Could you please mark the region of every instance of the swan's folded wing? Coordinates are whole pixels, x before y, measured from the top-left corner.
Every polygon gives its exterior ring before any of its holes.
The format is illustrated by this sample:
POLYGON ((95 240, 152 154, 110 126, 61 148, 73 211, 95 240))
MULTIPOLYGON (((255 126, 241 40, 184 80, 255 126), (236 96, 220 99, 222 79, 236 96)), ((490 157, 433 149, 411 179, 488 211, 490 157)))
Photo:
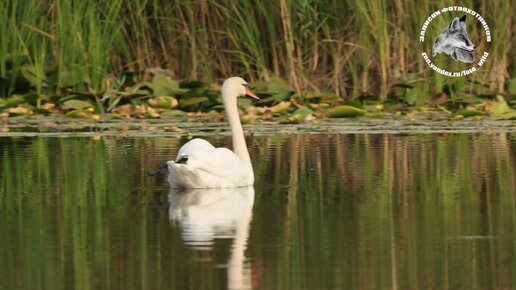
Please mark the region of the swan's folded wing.
POLYGON ((242 161, 238 158, 234 152, 226 148, 214 148, 210 150, 194 150, 188 151, 188 159, 186 163, 182 164, 171 161, 168 163, 170 172, 169 181, 172 187, 177 185, 181 187, 192 188, 217 188, 241 186, 249 185, 250 181, 249 173, 242 161))
POLYGON ((216 148, 204 156, 205 159, 199 160, 198 168, 222 179, 227 179, 225 180, 231 181, 236 184, 240 184, 247 176, 247 172, 243 163, 234 152, 226 148, 216 148))
POLYGON ((176 157, 176 162, 180 160, 184 156, 196 155, 201 155, 206 154, 216 148, 207 141, 203 139, 197 138, 195 138, 186 143, 180 148, 176 157))

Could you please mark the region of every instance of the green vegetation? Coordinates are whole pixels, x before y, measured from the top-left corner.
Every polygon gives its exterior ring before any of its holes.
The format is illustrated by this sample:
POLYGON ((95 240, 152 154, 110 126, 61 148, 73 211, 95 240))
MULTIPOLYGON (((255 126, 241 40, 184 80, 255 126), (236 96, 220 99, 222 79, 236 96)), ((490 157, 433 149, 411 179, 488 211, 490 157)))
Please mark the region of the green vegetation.
MULTIPOLYGON (((516 233, 514 191, 516 180, 515 153, 516 133, 489 134, 320 134, 269 135, 249 138, 251 156, 255 156, 256 193, 245 263, 258 289, 386 289, 396 285, 401 289, 511 289, 516 285, 514 247, 516 233)), ((230 238, 217 241, 212 251, 188 249, 182 241, 181 227, 172 225, 169 219, 167 196, 169 189, 165 180, 145 177, 147 170, 168 159, 185 140, 165 137, 141 138, 0 138, 1 173, 0 178, 0 227, 4 234, 0 240, 0 289, 225 289, 228 258, 231 250, 230 238)), ((218 135, 208 139, 215 144, 230 146, 231 137, 218 135)))
MULTIPOLYGON (((0 3, 0 97, 0 113, 2 120, 17 114, 65 114, 70 117, 101 118, 106 112, 116 116, 149 117, 164 117, 189 112, 221 110, 217 84, 228 75, 239 75, 251 80, 264 100, 252 106, 251 113, 266 119, 272 107, 282 104, 283 112, 288 113, 292 122, 326 116, 328 106, 343 105, 357 106, 382 105, 382 111, 409 113, 412 107, 430 106, 424 110, 435 109, 451 113, 460 110, 478 110, 484 115, 493 115, 485 108, 503 102, 509 109, 503 118, 514 118, 516 87, 514 54, 509 44, 513 38, 513 10, 510 1, 425 1, 421 3, 407 0, 392 1, 382 0, 369 1, 347 0, 340 1, 288 0, 251 2, 247 1, 181 1, 143 0, 121 1, 10 0, 0 3), (483 16, 489 25, 493 41, 488 49, 490 55, 482 69, 467 77, 447 78, 430 70, 423 60, 418 36, 423 23, 431 12, 454 4, 472 8, 483 16)), ((471 40, 481 48, 487 48, 479 23, 470 21, 471 40)), ((438 27, 445 27, 447 19, 435 18, 438 27)), ((444 57, 435 60, 439 66, 450 61, 444 57)), ((252 105, 245 101, 240 105, 244 111, 252 105)), ((457 69, 462 64, 453 64, 457 69)))

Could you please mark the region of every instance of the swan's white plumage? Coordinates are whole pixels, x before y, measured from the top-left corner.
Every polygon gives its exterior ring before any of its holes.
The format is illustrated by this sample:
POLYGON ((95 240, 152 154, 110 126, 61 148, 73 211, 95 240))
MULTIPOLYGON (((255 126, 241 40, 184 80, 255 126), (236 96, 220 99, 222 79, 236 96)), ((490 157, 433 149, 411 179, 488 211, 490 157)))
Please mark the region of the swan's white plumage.
POLYGON ((253 184, 254 179, 244 170, 245 166, 235 153, 226 148, 215 148, 208 142, 202 139, 196 138, 183 145, 180 149, 176 161, 168 161, 169 175, 169 182, 172 187, 197 188, 222 188, 248 186, 253 184), (175 163, 184 156, 188 156, 187 164, 175 163))
POLYGON ((188 188, 223 188, 240 187, 253 185, 254 181, 254 175, 251 163, 238 113, 236 102, 237 97, 249 94, 254 95, 248 88, 246 82, 241 78, 237 77, 233 77, 226 80, 222 87, 222 97, 232 134, 234 152, 226 148, 216 148, 205 140, 196 138, 183 145, 179 150, 175 161, 170 161, 167 163, 169 171, 169 182, 171 187, 188 188))

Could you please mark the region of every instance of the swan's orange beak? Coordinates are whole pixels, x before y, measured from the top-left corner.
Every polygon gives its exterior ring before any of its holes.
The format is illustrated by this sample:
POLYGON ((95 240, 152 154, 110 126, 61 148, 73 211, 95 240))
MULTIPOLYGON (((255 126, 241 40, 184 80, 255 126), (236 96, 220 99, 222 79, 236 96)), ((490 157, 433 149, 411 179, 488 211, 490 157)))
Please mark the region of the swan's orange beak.
POLYGON ((248 86, 247 88, 246 86, 246 95, 254 99, 259 100, 260 98, 253 93, 248 86))

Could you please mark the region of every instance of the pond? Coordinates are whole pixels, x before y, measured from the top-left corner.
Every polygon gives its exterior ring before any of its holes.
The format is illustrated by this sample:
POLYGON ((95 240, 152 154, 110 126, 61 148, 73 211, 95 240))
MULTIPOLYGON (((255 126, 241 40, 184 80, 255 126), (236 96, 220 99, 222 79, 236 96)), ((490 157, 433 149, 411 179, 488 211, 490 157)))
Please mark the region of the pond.
MULTIPOLYGON (((184 137, 168 136, 109 136, 97 135, 77 137, 13 136, 0 138, 0 289, 384 289, 508 289, 516 286, 516 132, 474 133, 340 133, 290 134, 258 134, 247 139, 257 179, 254 188, 216 191, 179 192, 170 190, 165 176, 148 177, 147 172, 158 167, 173 157, 178 147, 188 140, 184 137)), ((218 146, 230 146, 230 138, 224 134, 211 134, 207 139, 218 146)))

